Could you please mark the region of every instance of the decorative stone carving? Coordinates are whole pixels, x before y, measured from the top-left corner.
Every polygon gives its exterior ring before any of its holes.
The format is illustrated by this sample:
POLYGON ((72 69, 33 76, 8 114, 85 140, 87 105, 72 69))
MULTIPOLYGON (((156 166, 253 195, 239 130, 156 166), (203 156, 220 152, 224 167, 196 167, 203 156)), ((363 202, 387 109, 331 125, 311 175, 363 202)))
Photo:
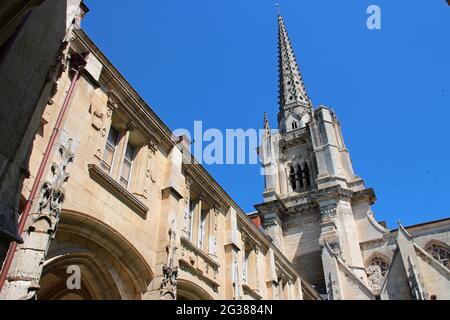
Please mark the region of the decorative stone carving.
POLYGON ((23 300, 27 300, 34 299, 37 291, 40 289, 39 282, 42 274, 43 266, 49 247, 50 241, 55 235, 65 197, 65 190, 63 186, 70 176, 67 170, 68 165, 73 162, 74 156, 72 149, 73 140, 69 138, 67 146, 61 145, 59 152, 61 159, 60 164, 52 163, 51 168, 51 178, 43 183, 40 191, 39 200, 36 211, 31 217, 26 242, 17 250, 13 264, 4 287, 0 295, 0 299, 23 300))
POLYGON ((156 151, 157 149, 155 144, 152 140, 148 142, 147 149, 148 155, 147 153, 148 160, 147 162, 148 166, 146 172, 146 177, 151 179, 152 184, 153 183, 156 183, 157 180, 156 179, 154 176, 153 172, 153 168, 154 162, 153 164, 153 159, 156 153, 156 151))
POLYGON ((173 220, 171 229, 169 229, 169 235, 170 239, 169 243, 166 248, 167 252, 167 262, 162 266, 163 272, 163 278, 161 284, 160 292, 160 296, 161 300, 176 300, 177 294, 177 286, 178 268, 175 264, 175 256, 177 248, 176 245, 176 222, 177 221, 173 220))
POLYGON ((384 279, 380 266, 376 265, 371 265, 367 268, 366 272, 368 277, 368 282, 370 287, 375 290, 380 290, 384 279))
POLYGON ((157 146, 155 142, 151 139, 148 143, 148 147, 151 154, 153 156, 155 155, 157 150, 157 146))
POLYGON ((37 217, 35 217, 34 222, 45 218, 48 222, 50 231, 54 231, 59 220, 61 209, 65 199, 65 194, 64 183, 68 181, 70 174, 66 171, 68 164, 72 162, 74 158, 74 154, 71 149, 73 141, 74 140, 70 139, 67 147, 62 145, 59 150, 62 159, 60 164, 52 163, 51 167, 51 171, 53 175, 53 180, 44 182, 40 192, 37 217))
POLYGON ((337 215, 337 209, 335 205, 331 205, 323 207, 322 208, 321 206, 320 211, 322 218, 323 222, 325 220, 329 220, 335 218, 337 215))
POLYGON ((109 110, 108 109, 107 116, 110 117, 111 117, 113 112, 118 109, 121 103, 121 100, 114 91, 110 91, 108 95, 108 101, 107 105, 109 110))
POLYGON ((90 110, 90 111, 92 114, 92 122, 91 124, 94 129, 98 131, 102 130, 104 118, 104 114, 101 109, 98 105, 91 105, 90 110))
POLYGON ((188 175, 187 174, 185 180, 186 186, 186 190, 189 191, 194 183, 194 181, 192 177, 188 175))
POLYGON ((48 77, 48 81, 50 81, 53 83, 49 97, 48 102, 49 105, 53 105, 54 103, 53 97, 54 98, 58 92, 58 87, 62 74, 66 71, 68 63, 66 52, 68 42, 64 41, 61 45, 57 58, 55 62, 51 67, 49 71, 48 77))

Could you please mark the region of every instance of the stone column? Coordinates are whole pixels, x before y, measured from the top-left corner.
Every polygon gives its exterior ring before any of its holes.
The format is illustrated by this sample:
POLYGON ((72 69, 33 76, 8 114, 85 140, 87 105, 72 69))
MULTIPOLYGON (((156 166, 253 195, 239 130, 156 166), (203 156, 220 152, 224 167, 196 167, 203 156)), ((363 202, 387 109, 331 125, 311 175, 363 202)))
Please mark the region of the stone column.
POLYGON ((218 206, 214 206, 214 208, 210 211, 209 216, 210 214, 209 223, 209 251, 208 253, 212 258, 217 259, 217 244, 218 220, 220 212, 220 208, 218 206))
POLYGON ((167 258, 166 263, 162 266, 163 271, 163 275, 161 283, 160 294, 160 300, 177 300, 177 286, 178 268, 178 264, 176 260, 177 240, 177 233, 176 220, 174 219, 168 232, 169 236, 169 242, 166 248, 167 252, 167 258))
POLYGON ((193 179, 189 176, 186 176, 185 190, 184 205, 185 205, 184 212, 183 236, 188 239, 191 240, 192 238, 192 234, 193 230, 192 226, 194 221, 190 211, 191 211, 190 205, 191 195, 191 187, 193 183, 193 179))
POLYGON ((242 244, 242 283, 248 285, 249 285, 249 269, 250 253, 247 257, 248 247, 248 236, 246 232, 242 230, 241 234, 242 244))
POLYGON ((176 280, 178 269, 178 260, 175 254, 177 245, 179 247, 178 219, 181 219, 182 215, 183 204, 181 192, 182 178, 182 156, 181 152, 178 148, 174 147, 169 155, 167 173, 162 191, 161 219, 158 228, 158 244, 155 267, 155 276, 152 285, 152 289, 148 299, 158 299, 169 300, 176 299, 176 280))
POLYGON ((238 254, 236 253, 234 254, 233 255, 233 271, 232 275, 233 283, 233 299, 236 300, 242 300, 242 294, 241 289, 242 291, 240 274, 239 269, 240 271, 239 265, 238 254))
POLYGON ((261 287, 260 270, 261 270, 260 265, 260 251, 258 245, 256 245, 254 246, 255 264, 255 290, 259 292, 261 291, 261 287))
POLYGON ((238 240, 238 235, 236 211, 234 208, 230 207, 230 208, 226 216, 226 221, 225 226, 226 230, 225 247, 225 272, 226 276, 225 287, 225 300, 241 300, 241 284, 239 270, 239 262, 238 257, 241 250, 240 242, 238 240))
POLYGON ((54 239, 58 223, 60 219, 61 210, 65 200, 65 190, 63 186, 70 176, 66 169, 74 158, 74 154, 72 150, 72 139, 69 139, 66 145, 61 144, 59 149, 60 159, 58 164, 52 162, 50 173, 50 178, 42 184, 39 197, 39 201, 32 210, 33 214, 28 217, 27 228, 23 235, 24 243, 18 246, 7 280, 0 295, 0 299, 5 300, 29 300, 35 298, 39 287, 40 278, 42 274, 44 262, 52 239, 54 239))
POLYGON ((275 259, 274 253, 272 249, 269 249, 267 254, 267 258, 266 265, 268 269, 268 277, 266 281, 266 284, 270 293, 272 294, 272 299, 274 300, 278 300, 278 277, 276 268, 275 259))
POLYGON ((282 252, 284 252, 284 246, 282 226, 282 222, 279 216, 276 212, 272 212, 272 213, 264 215, 264 227, 267 233, 272 239, 277 248, 282 252))

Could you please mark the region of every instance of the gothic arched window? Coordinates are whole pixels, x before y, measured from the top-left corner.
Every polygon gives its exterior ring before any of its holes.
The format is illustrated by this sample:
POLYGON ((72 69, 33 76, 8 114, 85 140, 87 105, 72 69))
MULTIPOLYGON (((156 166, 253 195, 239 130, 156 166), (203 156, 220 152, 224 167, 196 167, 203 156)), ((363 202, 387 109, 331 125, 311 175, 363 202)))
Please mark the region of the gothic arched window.
POLYGON ((383 277, 385 276, 389 268, 389 263, 384 259, 378 256, 374 256, 376 257, 372 258, 369 264, 371 266, 378 266, 380 269, 381 273, 383 277))
POLYGON ((300 165, 298 165, 297 170, 297 179, 299 183, 300 187, 300 188, 304 188, 303 174, 302 169, 300 165))
POLYGON ((449 247, 442 244, 437 243, 433 243, 429 245, 428 245, 426 249, 427 252, 440 263, 450 270, 450 249, 449 247))
POLYGON ((295 170, 293 166, 291 166, 290 169, 290 173, 289 178, 293 191, 297 190, 296 179, 296 175, 295 170))
POLYGON ((305 180, 305 183, 307 187, 311 187, 311 183, 310 172, 308 164, 305 162, 303 166, 303 176, 305 180))

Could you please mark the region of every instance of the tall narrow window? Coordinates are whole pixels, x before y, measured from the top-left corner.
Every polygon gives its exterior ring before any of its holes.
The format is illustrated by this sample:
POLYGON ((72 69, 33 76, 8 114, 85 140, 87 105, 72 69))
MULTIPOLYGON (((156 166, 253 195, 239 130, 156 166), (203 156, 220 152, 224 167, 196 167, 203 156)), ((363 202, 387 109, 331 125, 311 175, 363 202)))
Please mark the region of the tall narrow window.
POLYGON ((198 246, 201 249, 205 248, 204 247, 205 238, 206 232, 206 225, 207 215, 207 211, 202 211, 200 217, 199 229, 198 246))
POLYGON ((300 188, 304 188, 303 174, 302 170, 301 165, 298 165, 297 170, 297 179, 299 183, 300 188))
POLYGON ((101 164, 102 169, 106 171, 109 174, 111 174, 113 164, 117 147, 119 135, 119 133, 115 128, 111 127, 109 132, 105 149, 103 157, 103 161, 102 159, 101 164))
POLYGON ((245 250, 244 256, 243 267, 243 282, 244 284, 248 284, 249 282, 249 273, 248 275, 249 269, 249 263, 250 255, 251 251, 249 250, 245 250))
POLYGON ((123 187, 128 188, 130 181, 131 175, 134 156, 135 152, 135 148, 130 144, 128 144, 127 147, 123 163, 122 172, 121 176, 120 181, 123 187))
POLYGON ((295 170, 293 166, 291 166, 290 169, 290 174, 289 178, 292 188, 293 191, 297 190, 296 179, 296 175, 295 170))
POLYGON ((186 233, 188 240, 192 241, 192 233, 193 217, 195 209, 195 205, 192 200, 189 200, 188 204, 186 208, 186 220, 187 218, 186 225, 186 233))
POLYGON ((307 187, 311 187, 311 183, 310 172, 309 167, 307 163, 304 163, 303 175, 305 180, 305 183, 307 187))
POLYGON ((295 130, 298 128, 298 125, 296 121, 293 121, 292 124, 292 129, 295 130))

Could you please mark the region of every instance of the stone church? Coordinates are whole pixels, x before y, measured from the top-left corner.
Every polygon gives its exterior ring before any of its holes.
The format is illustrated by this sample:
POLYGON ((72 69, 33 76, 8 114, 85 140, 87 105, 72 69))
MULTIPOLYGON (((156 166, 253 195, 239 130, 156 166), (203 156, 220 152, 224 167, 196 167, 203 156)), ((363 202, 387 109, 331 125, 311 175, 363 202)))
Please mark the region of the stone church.
POLYGON ((189 152, 190 142, 184 137, 176 137, 80 27, 80 21, 89 9, 79 0, 39 0, 24 13, 23 9, 9 8, 10 28, 0 27, 0 101, 3 108, 12 108, 19 99, 32 116, 16 118, 17 131, 27 124, 26 134, 16 132, 12 126, 9 141, 0 140, 0 148, 20 136, 18 145, 24 147, 18 155, 1 153, 1 174, 13 188, 0 185, 0 239, 4 249, 1 255, 0 299, 81 300, 157 299, 202 300, 343 300, 412 299, 423 300, 450 299, 450 219, 390 230, 376 220, 371 208, 376 199, 374 191, 365 187, 364 181, 354 173, 336 114, 325 106, 314 107, 307 93, 282 17, 278 16, 280 101, 277 132, 271 131, 268 119, 264 120, 265 133, 259 152, 265 175, 264 202, 255 206, 257 212, 246 214, 189 152), (37 62, 33 55, 44 55, 49 62, 42 59, 27 72, 14 72, 27 58, 37 62), (52 44, 55 50, 37 50, 42 42, 36 43, 24 56, 23 51, 32 39, 43 39, 52 44), (24 78, 43 74, 41 86, 23 87, 24 78), (49 29, 63 36, 52 38, 38 33, 49 29), (47 19, 51 12, 62 19, 47 19), (21 192, 13 193, 20 186, 21 192))

